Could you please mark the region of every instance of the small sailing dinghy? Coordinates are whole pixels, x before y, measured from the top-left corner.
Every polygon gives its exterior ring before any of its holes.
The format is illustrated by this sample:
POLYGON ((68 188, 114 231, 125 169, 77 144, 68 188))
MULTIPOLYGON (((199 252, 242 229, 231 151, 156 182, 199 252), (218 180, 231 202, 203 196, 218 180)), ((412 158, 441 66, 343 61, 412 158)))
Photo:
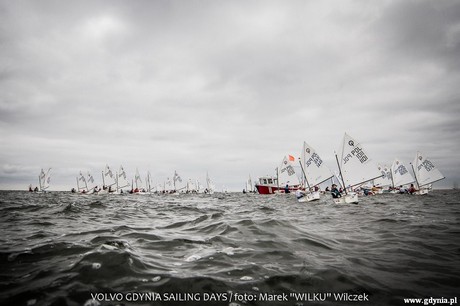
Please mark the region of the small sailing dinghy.
POLYGON ((304 197, 298 198, 298 202, 308 202, 318 200, 320 199, 320 190, 312 190, 313 187, 318 185, 328 180, 333 177, 333 175, 329 168, 325 165, 320 157, 313 147, 304 142, 303 146, 303 150, 299 161, 304 178, 306 186, 306 192, 304 197))
POLYGON ((399 193, 404 193, 405 187, 404 189, 404 185, 407 185, 412 183, 416 181, 415 180, 404 163, 397 158, 393 161, 393 163, 391 169, 391 177, 394 190, 395 189, 399 188, 400 189, 399 193))
POLYGON ((208 171, 206 174, 206 188, 204 192, 207 194, 214 194, 215 187, 209 176, 208 171))
POLYGON ((364 150, 362 145, 346 133, 345 132, 341 148, 340 148, 338 156, 336 153, 336 160, 338 165, 340 177, 344 188, 345 194, 344 196, 333 199, 336 204, 352 203, 357 204, 358 202, 358 195, 353 191, 355 187, 378 178, 382 177, 382 175, 376 166, 371 161, 370 157, 364 150))
POLYGON ((50 172, 51 168, 48 169, 46 173, 44 171, 42 167, 40 174, 39 175, 39 192, 44 193, 49 191, 47 190, 50 186, 50 172))
POLYGON ((120 168, 118 173, 117 174, 117 193, 124 193, 123 188, 125 188, 129 190, 129 187, 131 187, 131 185, 127 179, 127 176, 125 171, 122 165, 120 165, 120 168))
POLYGON ((252 193, 254 189, 252 181, 250 174, 249 177, 247 181, 246 180, 245 190, 244 188, 244 193, 252 193))
POLYGON ((428 194, 432 189, 432 183, 436 182, 445 178, 443 174, 435 167, 431 160, 419 152, 417 152, 416 156, 412 164, 412 168, 414 172, 416 184, 418 185, 418 190, 414 193, 420 195, 428 194))
POLYGON ((140 174, 138 168, 136 168, 136 171, 134 181, 132 184, 132 188, 130 192, 132 194, 138 194, 138 195, 142 194, 146 194, 145 190, 141 187, 143 182, 142 182, 140 174), (135 189, 134 187, 135 185, 135 189))
POLYGON ((373 181, 373 186, 375 186, 371 189, 374 194, 381 194, 385 192, 390 192, 392 184, 391 174, 391 170, 389 166, 385 165, 381 166, 379 163, 378 168, 378 169, 382 175, 382 177, 378 178, 373 181))
POLYGON ((116 193, 117 191, 118 175, 116 174, 114 175, 110 167, 106 164, 105 168, 102 172, 102 177, 103 185, 102 190, 99 191, 99 194, 105 194, 116 193))

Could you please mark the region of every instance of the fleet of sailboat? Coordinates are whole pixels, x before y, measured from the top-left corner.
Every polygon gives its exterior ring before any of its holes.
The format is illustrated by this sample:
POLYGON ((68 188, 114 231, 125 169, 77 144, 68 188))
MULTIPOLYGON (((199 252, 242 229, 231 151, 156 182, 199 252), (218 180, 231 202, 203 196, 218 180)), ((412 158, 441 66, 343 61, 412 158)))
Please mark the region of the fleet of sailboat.
MULTIPOLYGON (((372 194, 389 192, 394 193, 408 193, 421 195, 428 194, 432 189, 432 184, 446 178, 428 157, 418 151, 409 169, 400 159, 395 158, 391 166, 374 163, 364 146, 345 132, 341 145, 335 155, 338 171, 335 175, 326 165, 323 160, 314 148, 304 141, 299 159, 291 155, 284 156, 281 163, 275 170, 275 176, 260 176, 254 185, 250 174, 243 189, 244 193, 258 192, 260 194, 287 194, 295 192, 299 202, 309 202, 319 200, 323 193, 327 195, 328 187, 322 192, 319 186, 330 181, 333 187, 334 178, 341 187, 338 195, 332 197, 334 203, 338 204, 359 203, 359 195, 368 189, 367 184, 372 183, 372 194)), ((121 164, 118 172, 114 172, 107 164, 102 172, 102 189, 97 185, 93 176, 88 172, 86 177, 81 170, 76 178, 77 189, 72 189, 74 193, 89 194, 132 193, 141 194, 163 193, 167 194, 190 193, 199 193, 214 194, 215 186, 211 180, 207 172, 205 187, 197 180, 190 179, 184 183, 178 172, 174 170, 174 175, 161 183, 153 184, 151 175, 148 170, 144 183, 137 167, 133 181, 129 182, 126 172, 121 164)), ((50 185, 50 168, 45 172, 42 168, 38 177, 38 187, 29 186, 29 191, 40 192, 48 192, 50 185)), ((330 194, 336 195, 335 191, 330 194)))

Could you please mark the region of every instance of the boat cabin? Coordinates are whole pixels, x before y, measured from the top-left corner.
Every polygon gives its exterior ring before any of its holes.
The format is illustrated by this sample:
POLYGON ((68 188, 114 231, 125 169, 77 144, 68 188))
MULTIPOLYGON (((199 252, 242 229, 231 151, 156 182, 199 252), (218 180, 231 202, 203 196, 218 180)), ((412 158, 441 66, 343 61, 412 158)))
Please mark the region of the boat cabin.
POLYGON ((259 180, 259 184, 262 185, 278 185, 277 178, 270 177, 266 176, 267 177, 260 177, 259 180))

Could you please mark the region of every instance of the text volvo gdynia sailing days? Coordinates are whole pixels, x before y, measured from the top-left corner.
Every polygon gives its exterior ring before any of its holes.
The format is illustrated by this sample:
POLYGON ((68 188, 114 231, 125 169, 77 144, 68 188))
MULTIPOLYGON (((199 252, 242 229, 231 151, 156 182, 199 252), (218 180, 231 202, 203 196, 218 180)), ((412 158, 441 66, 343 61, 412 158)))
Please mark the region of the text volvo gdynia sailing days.
POLYGON ((123 301, 175 301, 179 302, 196 301, 228 301, 228 293, 168 293, 146 292, 130 292, 126 293, 91 293, 91 299, 98 301, 103 301, 107 302, 116 301, 120 302, 123 301))

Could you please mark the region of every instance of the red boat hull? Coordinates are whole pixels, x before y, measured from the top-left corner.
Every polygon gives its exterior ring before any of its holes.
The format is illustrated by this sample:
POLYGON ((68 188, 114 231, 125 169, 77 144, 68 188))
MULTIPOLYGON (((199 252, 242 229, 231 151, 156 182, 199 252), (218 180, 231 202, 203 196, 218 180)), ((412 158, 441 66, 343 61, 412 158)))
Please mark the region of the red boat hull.
MULTIPOLYGON (((268 194, 281 193, 285 193, 285 189, 284 187, 280 187, 273 185, 261 185, 255 184, 255 186, 259 194, 268 194)), ((289 186, 289 190, 292 192, 294 192, 299 188, 296 186, 289 186)))

